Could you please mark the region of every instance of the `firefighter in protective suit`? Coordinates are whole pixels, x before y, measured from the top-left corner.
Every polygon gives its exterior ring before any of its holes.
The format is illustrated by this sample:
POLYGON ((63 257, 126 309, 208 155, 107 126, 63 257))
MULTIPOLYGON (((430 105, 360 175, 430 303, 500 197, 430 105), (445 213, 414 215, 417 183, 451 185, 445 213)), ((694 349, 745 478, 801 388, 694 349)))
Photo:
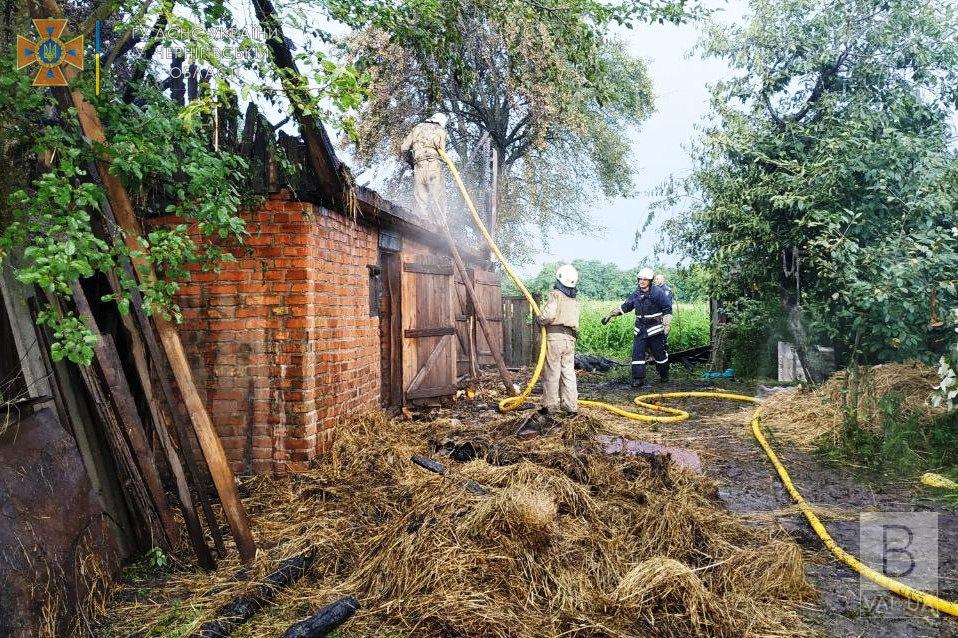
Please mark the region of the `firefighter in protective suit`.
POLYGON ((569 414, 577 414, 577 382, 574 366, 575 349, 578 332, 580 312, 579 302, 575 298, 579 272, 570 264, 564 264, 557 269, 554 287, 541 309, 539 321, 546 329, 547 348, 543 379, 543 410, 552 413, 557 412, 560 407, 569 414))
POLYGON ((638 287, 620 306, 610 311, 601 321, 604 326, 614 317, 633 311, 635 315, 633 353, 631 365, 633 387, 646 387, 646 350, 651 351, 660 379, 663 383, 668 381, 669 370, 666 346, 666 336, 672 320, 672 299, 661 287, 651 285, 654 274, 650 268, 643 268, 638 275, 638 287))
POLYGON ((414 212, 429 218, 434 217, 433 204, 438 205, 442 213, 446 213, 446 200, 441 168, 443 163, 436 149, 445 150, 447 133, 445 128, 447 121, 447 115, 435 112, 430 118, 414 127, 404 139, 401 146, 402 155, 414 171, 414 212))
MULTIPOLYGON (((671 288, 667 283, 664 275, 659 273, 654 275, 653 281, 653 285, 662 288, 667 294, 670 305, 674 300, 674 296, 673 292, 671 288)), ((668 331, 665 333, 668 334, 668 331)))

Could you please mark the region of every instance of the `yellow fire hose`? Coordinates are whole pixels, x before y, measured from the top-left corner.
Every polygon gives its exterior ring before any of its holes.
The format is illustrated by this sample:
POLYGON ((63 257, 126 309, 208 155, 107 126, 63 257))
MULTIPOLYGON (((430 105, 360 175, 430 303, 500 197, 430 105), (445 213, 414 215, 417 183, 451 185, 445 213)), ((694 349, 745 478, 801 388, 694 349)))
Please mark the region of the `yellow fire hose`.
POLYGON ((920 477, 921 483, 929 487, 950 490, 958 490, 958 483, 948 478, 935 473, 927 472, 920 477))
MULTIPOLYGON (((635 397, 634 403, 641 408, 665 415, 651 415, 628 411, 604 402, 579 399, 578 404, 601 409, 629 419, 641 421, 671 422, 689 419, 689 413, 680 409, 661 405, 651 402, 664 399, 701 397, 727 399, 759 404, 751 418, 752 433, 770 460, 785 487, 825 546, 840 561, 869 580, 899 595, 958 618, 958 603, 946 600, 909 586, 869 568, 839 546, 830 535, 821 521, 793 483, 790 476, 762 432, 760 422, 760 401, 754 397, 733 393, 692 391, 646 394, 635 397)), ((536 302, 499 249, 481 219, 456 167, 441 147, 438 152, 449 168, 467 204, 476 225, 505 270, 529 303, 535 316, 539 316, 541 312, 536 302)), ((546 329, 540 326, 540 350, 533 373, 528 383, 519 395, 500 400, 498 407, 503 412, 518 409, 529 397, 542 372, 546 354, 546 329)))

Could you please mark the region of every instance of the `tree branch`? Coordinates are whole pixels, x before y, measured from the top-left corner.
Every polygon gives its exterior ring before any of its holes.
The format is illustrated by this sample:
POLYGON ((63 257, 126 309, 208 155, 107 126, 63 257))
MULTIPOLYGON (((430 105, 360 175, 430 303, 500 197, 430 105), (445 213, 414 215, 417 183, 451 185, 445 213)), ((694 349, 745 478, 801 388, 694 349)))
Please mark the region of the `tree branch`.
POLYGON ((832 88, 835 77, 847 58, 851 51, 852 43, 849 43, 833 65, 831 65, 821 72, 814 88, 806 101, 806 103, 800 111, 789 117, 793 122, 800 122, 808 113, 828 90, 832 88))
MULTIPOLYGON (((117 58, 126 54, 141 41, 141 38, 132 36, 136 28, 128 28, 120 39, 114 46, 104 63, 104 70, 109 69, 117 58)), ((154 0, 149 0, 145 2, 135 18, 130 23, 137 24, 147 12, 152 4, 154 0)))
POLYGON ((134 65, 133 74, 128 82, 123 96, 124 102, 129 103, 133 101, 135 88, 144 77, 148 66, 160 43, 160 36, 166 28, 169 16, 172 12, 176 0, 164 0, 161 12, 153 26, 149 35, 146 46, 141 55, 134 65))
POLYGON ((506 147, 516 142, 522 135, 523 129, 527 129, 527 126, 531 118, 531 113, 528 112, 524 115, 523 115, 506 138, 506 147))
POLYGON ((112 16, 114 12, 118 9, 121 4, 119 0, 105 0, 101 4, 97 6, 89 16, 80 25, 78 30, 81 35, 88 36, 94 30, 97 21, 105 21, 112 16))
POLYGON ((770 102, 770 98, 765 90, 762 90, 760 94, 765 106, 766 110, 769 115, 780 128, 785 128, 785 123, 781 116, 775 111, 770 102))

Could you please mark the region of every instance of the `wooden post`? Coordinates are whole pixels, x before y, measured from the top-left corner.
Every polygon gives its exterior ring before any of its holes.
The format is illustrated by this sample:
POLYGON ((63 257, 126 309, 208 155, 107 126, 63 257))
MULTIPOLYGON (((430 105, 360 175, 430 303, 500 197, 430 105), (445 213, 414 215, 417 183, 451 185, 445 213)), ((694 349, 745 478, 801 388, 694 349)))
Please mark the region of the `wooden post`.
POLYGON ((488 231, 490 235, 494 240, 498 219, 498 152, 496 148, 491 148, 491 171, 488 216, 489 214, 488 231))
MULTIPOLYGON (((166 530, 158 518, 154 503, 125 438, 122 427, 114 407, 109 400, 108 394, 103 382, 95 373, 93 366, 77 366, 83 383, 86 388, 99 421, 102 425, 105 436, 114 458, 122 475, 121 482, 123 496, 131 513, 140 518, 142 525, 131 525, 138 545, 143 550, 157 544, 168 549, 166 530)), ((56 298, 48 293, 47 300, 50 305, 60 310, 60 304, 56 298)))
POLYGON ((709 365, 714 370, 721 371, 725 369, 724 351, 723 336, 724 332, 722 328, 723 321, 722 316, 722 301, 713 298, 709 298, 710 320, 710 338, 712 349, 709 365))
MULTIPOLYGON (((121 315, 121 320, 131 339, 133 358, 154 426, 166 459, 174 478, 181 507, 190 540, 197 557, 198 564, 205 569, 215 569, 215 562, 206 543, 202 528, 194 506, 192 497, 183 466, 168 430, 166 416, 154 391, 143 338, 129 314, 121 315)), ((108 277, 115 292, 118 288, 115 274, 108 277)), ((215 530, 216 524, 215 518, 210 520, 210 527, 215 530)), ((114 364, 119 369, 120 364, 118 356, 114 364)), ((205 497, 204 491, 198 488, 198 493, 205 497)))
MULTIPOLYGON (((224 450, 196 388, 182 344, 174 326, 160 316, 154 316, 154 323, 196 432, 197 438, 204 453, 226 517, 242 560, 247 563, 255 557, 256 549, 249 526, 249 521, 238 494, 233 473, 228 463, 224 450)), ((142 233, 134 213, 129 196, 119 178, 109 171, 109 159, 105 157, 97 161, 97 168, 109 202, 119 225, 123 230, 126 243, 134 254, 141 252, 138 240, 142 233)), ((107 144, 103 128, 97 113, 80 91, 71 91, 66 87, 53 87, 52 92, 62 107, 71 103, 74 107, 84 135, 94 143, 107 144)), ((42 0, 41 4, 30 2, 32 18, 62 17, 62 11, 55 0, 42 0)), ((151 264, 141 257, 134 260, 135 271, 139 280, 153 281, 156 277, 151 264)), ((68 66, 64 71, 68 82, 76 76, 77 70, 68 66)))
POLYGON ((78 366, 81 376, 93 403, 99 421, 103 424, 105 433, 114 457, 125 475, 122 481, 123 493, 128 502, 129 510, 139 516, 144 525, 133 525, 133 531, 140 549, 147 549, 154 545, 168 547, 165 531, 157 518, 151 498, 142 478, 137 470, 135 461, 122 435, 122 429, 117 417, 109 403, 106 392, 91 368, 87 366, 78 366))
MULTIPOLYGON (((6 309, 14 340, 13 347, 18 356, 27 391, 31 398, 35 398, 53 395, 53 385, 49 379, 50 374, 43 362, 33 322, 23 292, 21 284, 13 278, 11 270, 0 264, 0 296, 6 309)), ((61 415, 63 426, 68 424, 61 415)))
POLYGON ((185 106, 186 100, 186 85, 183 68, 185 60, 183 56, 174 56, 170 68, 170 94, 173 101, 181 107, 185 106))
POLYGON ((73 296, 77 312, 98 339, 95 348, 95 360, 109 391, 106 395, 114 407, 118 421, 132 450, 134 460, 152 501, 166 536, 169 547, 174 548, 179 537, 179 528, 173 519, 169 503, 149 447, 145 431, 123 371, 112 337, 100 332, 79 281, 74 281, 73 286, 73 296))
POLYGON ((386 260, 388 266, 386 270, 386 282, 389 292, 389 351, 390 355, 389 368, 389 407, 402 406, 404 397, 403 386, 403 369, 401 300, 402 288, 401 280, 402 262, 400 253, 388 253, 386 260))
MULTIPOLYGON (((133 287, 130 291, 131 304, 137 325, 131 325, 132 321, 128 315, 122 317, 125 326, 134 341, 134 354, 137 350, 136 342, 140 341, 140 349, 145 345, 155 369, 170 418, 176 430, 187 472, 193 483, 217 551, 221 557, 225 555, 225 547, 218 523, 211 506, 205 479, 196 461, 188 431, 187 416, 183 414, 172 387, 170 379, 172 374, 167 360, 162 351, 143 308, 143 299, 139 290, 133 287)), ((156 424, 156 428, 165 430, 160 436, 168 440, 171 447, 171 452, 175 457, 175 449, 165 422, 156 424)), ((111 273, 107 278, 114 294, 118 294, 122 291, 117 277, 111 273)), ((103 208, 104 215, 110 224, 116 224, 109 203, 104 203, 103 208)), ((135 273, 130 263, 126 262, 123 267, 127 275, 131 280, 135 279, 135 273)), ((142 382, 145 391, 152 395, 148 387, 152 385, 147 368, 147 377, 142 382)), ((198 554, 202 567, 204 558, 198 554)), ((155 402, 150 400, 151 411, 155 402)))
POLYGON ((492 332, 468 274, 445 219, 442 218, 441 226, 449 247, 454 263, 462 278, 468 295, 472 301, 477 319, 485 337, 505 388, 512 397, 517 394, 512 378, 507 369, 503 360, 501 352, 497 352, 494 346, 495 342, 492 332))
POLYGON ((469 355, 470 375, 473 380, 478 379, 479 373, 477 349, 477 345, 475 337, 475 331, 474 326, 475 318, 470 316, 469 321, 468 333, 469 345, 469 355))
POLYGON ((103 451, 103 446, 110 447, 108 437, 102 435, 90 410, 89 402, 83 395, 83 380, 76 382, 77 375, 65 361, 52 361, 45 330, 34 322, 39 310, 36 296, 30 295, 27 299, 31 321, 35 327, 39 350, 46 368, 52 371, 52 388, 61 423, 67 424, 71 431, 93 487, 103 508, 117 528, 125 556, 135 553, 139 541, 138 532, 131 519, 130 497, 122 477, 122 463, 112 455, 103 451))

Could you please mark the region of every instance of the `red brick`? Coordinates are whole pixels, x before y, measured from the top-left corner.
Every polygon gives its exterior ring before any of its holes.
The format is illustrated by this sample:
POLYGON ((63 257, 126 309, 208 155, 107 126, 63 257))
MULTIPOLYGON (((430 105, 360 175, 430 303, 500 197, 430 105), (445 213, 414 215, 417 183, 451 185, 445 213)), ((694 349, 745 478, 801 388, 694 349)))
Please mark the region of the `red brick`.
POLYGON ((250 278, 250 273, 245 271, 232 269, 230 270, 225 270, 219 273, 216 278, 217 281, 226 281, 239 282, 248 281, 250 278))
POLYGON ((269 308, 265 306, 243 306, 235 308, 235 318, 261 317, 265 317, 269 315, 269 308))
MULTIPOLYGON (((319 207, 289 200, 289 192, 270 196, 261 210, 245 215, 252 237, 236 250, 238 262, 227 265, 220 274, 194 272, 197 279, 186 284, 177 298, 190 322, 180 327, 189 358, 219 434, 229 442, 228 457, 234 463, 242 459, 250 427, 254 438, 253 472, 287 472, 287 463, 308 461, 331 445, 337 421, 378 405, 380 366, 378 319, 368 317, 367 265, 377 261, 377 231, 319 207), (247 414, 252 399, 253 415, 247 414)), ((430 252, 410 238, 406 239, 408 255, 430 252)))

